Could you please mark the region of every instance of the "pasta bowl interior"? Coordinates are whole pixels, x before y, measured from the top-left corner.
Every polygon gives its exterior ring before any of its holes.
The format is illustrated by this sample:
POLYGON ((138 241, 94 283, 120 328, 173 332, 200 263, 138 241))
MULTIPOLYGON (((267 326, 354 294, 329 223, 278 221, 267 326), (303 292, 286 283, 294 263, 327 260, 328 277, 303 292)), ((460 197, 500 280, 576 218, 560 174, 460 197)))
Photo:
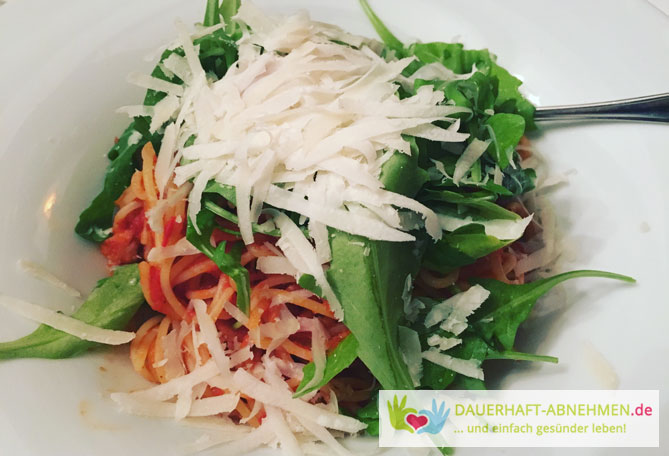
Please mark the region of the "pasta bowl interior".
MULTIPOLYGON (((107 161, 105 153, 127 123, 126 117, 113 113, 118 106, 135 104, 143 92, 125 83, 126 74, 137 71, 149 73, 162 45, 175 35, 174 18, 190 23, 200 20, 201 4, 150 1, 137 5, 127 1, 96 5, 77 0, 57 7, 48 2, 32 1, 0 8, 0 30, 19 33, 18 24, 27 21, 33 7, 43 12, 31 20, 36 31, 20 43, 0 42, 0 58, 11 71, 2 71, 0 89, 0 199, 5 214, 0 225, 0 292, 70 314, 79 301, 66 292, 28 274, 18 264, 22 259, 42 266, 77 289, 87 291, 107 272, 99 250, 75 237, 73 229, 79 214, 99 190, 107 161)), ((538 307, 518 340, 524 351, 550 354, 560 359, 560 365, 520 365, 501 367, 491 380, 490 387, 528 389, 663 389, 669 382, 663 327, 669 316, 666 304, 668 186, 663 174, 669 162, 664 150, 669 134, 662 125, 615 124, 543 127, 532 139, 546 180, 555 184, 544 190, 554 209, 564 268, 612 270, 633 276, 639 282, 634 286, 582 281, 557 290, 538 307)), ((634 50, 644 46, 652 56, 667 54, 669 43, 659 38, 667 19, 645 4, 630 4, 613 11, 595 2, 585 5, 577 2, 561 8, 516 0, 504 8, 491 1, 446 5, 433 1, 420 1, 409 7, 397 0, 374 7, 401 39, 460 40, 472 48, 490 48, 505 66, 523 79, 527 96, 538 105, 587 102, 664 92, 667 65, 650 68, 644 56, 634 50), (628 16, 639 18, 626 46, 612 46, 616 37, 609 24, 623 24, 628 16), (581 14, 566 14, 568 8, 581 14)), ((14 455, 81 453, 110 454, 123 450, 147 454, 177 453, 208 431, 171 422, 118 414, 109 394, 147 386, 131 369, 124 346, 64 361, 20 360, 0 363, 0 437, 14 455)), ((315 18, 366 36, 375 35, 356 2, 285 1, 280 4, 258 1, 261 8, 285 14, 306 7, 315 18)), ((1 340, 12 340, 29 332, 35 326, 3 310, 0 325, 1 340)), ((471 448, 458 454, 488 454, 471 448)))

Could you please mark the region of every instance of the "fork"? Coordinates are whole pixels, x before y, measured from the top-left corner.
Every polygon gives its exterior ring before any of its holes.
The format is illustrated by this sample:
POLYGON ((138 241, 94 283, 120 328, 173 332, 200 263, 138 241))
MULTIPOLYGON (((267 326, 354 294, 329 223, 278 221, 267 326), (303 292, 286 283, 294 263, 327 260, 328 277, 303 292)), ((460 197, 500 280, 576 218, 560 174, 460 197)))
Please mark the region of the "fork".
POLYGON ((545 107, 537 107, 535 114, 535 120, 542 123, 556 121, 608 121, 612 120, 627 121, 669 123, 669 93, 598 103, 545 107))

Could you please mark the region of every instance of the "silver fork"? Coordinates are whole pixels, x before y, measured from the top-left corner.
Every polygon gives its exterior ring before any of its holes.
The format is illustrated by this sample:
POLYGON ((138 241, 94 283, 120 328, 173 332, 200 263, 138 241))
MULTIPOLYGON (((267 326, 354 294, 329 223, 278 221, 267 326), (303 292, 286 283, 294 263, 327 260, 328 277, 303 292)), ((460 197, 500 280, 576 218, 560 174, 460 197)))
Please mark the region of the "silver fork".
POLYGON ((606 102, 576 105, 545 107, 537 107, 535 114, 535 120, 540 123, 555 121, 608 121, 612 120, 623 121, 652 122, 669 123, 669 93, 606 102))

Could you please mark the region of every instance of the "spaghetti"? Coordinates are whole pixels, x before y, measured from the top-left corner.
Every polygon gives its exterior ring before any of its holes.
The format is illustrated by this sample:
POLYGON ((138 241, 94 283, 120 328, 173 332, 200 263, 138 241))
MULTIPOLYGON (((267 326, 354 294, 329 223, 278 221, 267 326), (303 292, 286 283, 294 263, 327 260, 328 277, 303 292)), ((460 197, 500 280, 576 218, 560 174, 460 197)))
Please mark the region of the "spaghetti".
MULTIPOLYGON (((114 218, 112 235, 100 246, 110 268, 126 263, 139 262, 140 280, 145 299, 156 314, 142 323, 130 348, 130 359, 135 370, 149 381, 162 384, 191 372, 211 358, 208 348, 195 339, 196 325, 191 300, 198 299, 206 303, 207 313, 215 323, 220 339, 234 353, 231 357, 236 366, 251 370, 265 356, 271 356, 294 368, 285 370, 285 381, 293 390, 297 389, 302 377, 301 366, 313 360, 310 331, 300 328, 277 341, 262 334, 259 328, 279 322, 287 315, 292 319, 314 319, 320 321, 326 333, 326 349, 331 352, 350 332, 344 325, 335 319, 327 301, 300 287, 292 276, 265 274, 255 267, 258 258, 280 255, 272 236, 256 234, 252 244, 244 246, 240 261, 249 271, 251 279, 250 311, 248 317, 236 308, 236 284, 210 259, 195 249, 182 254, 169 255, 170 250, 178 252, 177 246, 186 245, 187 193, 170 182, 161 196, 156 184, 155 174, 156 154, 150 142, 141 151, 142 168, 133 174, 130 185, 116 202, 118 209, 114 218), (156 247, 165 253, 159 260, 149 260, 149 254, 156 247)), ((514 243, 479 259, 474 263, 446 274, 422 269, 417 279, 414 294, 436 297, 451 296, 454 290, 469 289, 468 278, 487 277, 507 283, 525 283, 524 274, 516 275, 514 269, 519 259, 527 255, 522 243, 514 243)), ((339 401, 354 410, 370 398, 375 382, 362 380, 358 376, 340 375, 319 391, 311 400, 326 402, 339 401)), ((229 415, 238 422, 259 426, 265 413, 261 404, 242 394, 236 407, 229 415)), ((231 243, 242 242, 240 237, 230 233, 229 221, 219 220, 211 240, 216 244, 224 241, 231 243)), ((511 201, 506 207, 524 217, 529 214, 521 201, 511 201)), ((201 397, 209 397, 225 394, 225 389, 207 386, 201 397)), ((526 232, 525 238, 540 234, 540 226, 534 222, 526 232)), ((524 148, 524 158, 530 157, 529 148, 524 148)))
MULTIPOLYGON (((345 326, 336 320, 327 302, 297 285, 292 276, 264 274, 254 266, 258 258, 277 255, 273 237, 256 234, 255 242, 244 247, 240 262, 250 271, 251 283, 250 313, 247 318, 235 307, 236 291, 234 282, 203 254, 178 255, 156 261, 148 260, 149 252, 157 246, 164 249, 186 241, 186 198, 171 198, 180 190, 170 182, 161 199, 156 185, 154 171, 157 156, 150 142, 142 150, 142 169, 135 172, 130 185, 116 202, 118 209, 114 219, 112 235, 100 246, 110 268, 130 262, 139 262, 140 279, 143 292, 149 305, 157 314, 142 323, 130 348, 130 359, 135 370, 148 380, 157 383, 164 383, 192 371, 211 357, 207 347, 193 338, 195 331, 194 311, 189 302, 194 299, 203 300, 225 346, 236 353, 246 353, 239 365, 250 368, 264 356, 272 344, 272 355, 288 364, 303 364, 312 361, 311 333, 300 328, 278 343, 262 334, 261 326, 277 323, 287 311, 295 319, 314 319, 321 322, 326 334, 328 350, 333 350, 349 333, 345 326), (161 213, 153 223, 148 222, 160 204, 161 213)), ((254 400, 242 396, 231 417, 255 426, 259 425, 264 412, 254 409, 254 400)), ((241 242, 240 238, 222 230, 222 224, 211 236, 215 243, 226 241, 230 243, 241 242)), ((295 375, 287 377, 286 382, 295 390, 301 379, 300 369, 293 369, 295 375)), ((202 397, 216 396, 226 393, 222 389, 208 387, 202 397)), ((333 395, 328 389, 317 397, 327 402, 333 395)))

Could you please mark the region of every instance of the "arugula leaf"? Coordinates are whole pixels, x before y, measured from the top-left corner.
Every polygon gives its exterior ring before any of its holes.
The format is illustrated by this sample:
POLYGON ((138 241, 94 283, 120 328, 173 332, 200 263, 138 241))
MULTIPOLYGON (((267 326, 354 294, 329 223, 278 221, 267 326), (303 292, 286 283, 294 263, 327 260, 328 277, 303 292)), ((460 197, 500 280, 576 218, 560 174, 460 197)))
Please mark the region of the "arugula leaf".
MULTIPOLYGON (((515 148, 525 131, 536 128, 534 121, 534 107, 518 90, 522 82, 496 63, 496 56, 486 49, 478 50, 464 49, 463 44, 441 42, 404 44, 393 35, 373 11, 366 0, 360 0, 361 5, 373 26, 388 48, 400 57, 412 56, 416 58, 402 73, 406 76, 411 76, 421 67, 427 64, 438 62, 457 74, 472 73, 468 78, 448 81, 434 80, 415 80, 413 91, 403 86, 399 91, 400 96, 411 96, 423 85, 430 84, 437 90, 444 91, 446 98, 456 105, 472 109, 472 114, 461 113, 455 116, 461 120, 461 130, 470 133, 472 139, 493 139, 488 149, 488 158, 482 157, 471 166, 472 179, 464 186, 474 186, 478 180, 481 187, 501 195, 519 195, 534 188, 535 174, 530 170, 520 170, 518 166, 508 167, 512 163, 518 162, 515 148), (485 167, 490 161, 492 165, 498 164, 503 173, 503 185, 506 189, 483 178, 484 171, 489 174, 491 167, 485 167)), ((457 156, 463 153, 457 145, 433 143, 457 156)), ((452 180, 444 178, 442 185, 453 186, 452 180)), ((423 169, 431 168, 422 163, 423 169)))
MULTIPOLYGON (((473 359, 481 363, 486 359, 489 349, 489 345, 479 337, 465 333, 458 336, 463 340, 460 344, 448 350, 448 354, 456 358, 467 360, 473 359)), ((444 389, 452 385, 457 378, 462 376, 449 369, 426 360, 423 360, 423 376, 421 382, 421 386, 433 389, 444 389)), ((448 335, 453 336, 439 329, 426 331, 422 327, 421 342, 424 349, 428 349, 427 342, 427 338, 433 334, 448 335)))
POLYGON ((75 228, 75 232, 83 238, 95 242, 103 242, 110 234, 116 201, 128 186, 135 169, 134 161, 136 153, 146 144, 147 140, 143 138, 139 142, 133 143, 129 140, 136 134, 138 121, 134 120, 127 128, 109 153, 113 158, 106 173, 102 190, 81 214, 75 228))
POLYGON ((403 313, 403 289, 408 275, 414 277, 419 267, 421 244, 374 241, 339 231, 333 230, 330 239, 332 261, 327 273, 328 280, 337 295, 344 310, 344 322, 359 343, 358 356, 382 385, 384 389, 413 389, 413 384, 406 365, 400 355, 397 329, 403 313))
MULTIPOLYGON (((234 205, 236 200, 236 192, 235 187, 217 182, 212 180, 208 183, 203 192, 202 207, 238 226, 239 221, 238 216, 234 213, 222 207, 213 200, 209 195, 219 195, 229 202, 234 205)), ((253 232, 265 234, 277 237, 281 235, 279 229, 268 229, 260 224, 252 223, 253 232)), ((232 234, 241 235, 238 231, 223 230, 232 234)))
MULTIPOLYGON (((96 287, 85 301, 72 317, 88 324, 107 329, 123 330, 144 301, 143 295, 139 279, 139 270, 136 264, 117 267, 113 276, 99 281, 96 287)), ((0 359, 27 358, 40 358, 59 359, 71 357, 82 353, 88 349, 103 345, 97 343, 83 340, 45 325, 41 325, 32 333, 15 341, 0 343, 0 359)))
MULTIPOLYGON (((536 125, 534 119, 534 115, 536 108, 520 93, 519 88, 522 83, 519 79, 510 74, 507 70, 492 61, 490 65, 489 73, 491 77, 496 78, 498 82, 498 93, 495 105, 496 112, 515 113, 521 115, 525 120, 528 130, 536 130, 536 125)), ((477 61, 477 69, 479 63, 477 61)))
MULTIPOLYGON (((211 212, 216 215, 237 225, 238 225, 238 216, 232 212, 223 208, 210 199, 205 197, 204 196, 202 205, 204 209, 211 212)), ((256 223, 252 223, 252 228, 253 232, 266 234, 272 236, 280 237, 280 231, 277 229, 268 229, 256 223)), ((232 234, 239 234, 239 231, 231 231, 232 234)))
POLYGON ((212 193, 217 194, 221 196, 230 203, 235 204, 236 200, 236 191, 234 186, 219 183, 219 182, 213 180, 209 181, 203 192, 204 193, 212 193))
POLYGON ((207 0, 203 25, 209 27, 223 22, 225 25, 225 29, 228 34, 232 35, 237 31, 236 24, 233 23, 232 18, 237 12, 240 6, 240 0, 222 0, 219 4, 219 0, 207 0))
POLYGON ((426 388, 436 390, 442 390, 450 386, 458 374, 451 370, 423 359, 423 368, 421 380, 421 388, 426 388))
POLYGON ((490 127, 489 131, 492 141, 487 151, 498 164, 503 171, 512 161, 514 157, 515 149, 523 135, 525 130, 525 121, 522 116, 515 114, 499 113, 492 116, 487 120, 486 125, 490 127))
POLYGON ((402 57, 404 54, 404 46, 402 42, 394 36, 381 20, 379 19, 366 0, 359 0, 363 10, 368 17, 372 25, 381 39, 382 39, 386 46, 396 52, 397 57, 402 57))
POLYGON ((400 153, 394 153, 382 167, 381 180, 385 188, 397 193, 409 196, 415 196, 423 186, 429 179, 429 173, 421 168, 419 164, 420 150, 414 137, 403 135, 403 139, 407 140, 410 145, 411 155, 400 153))
MULTIPOLYGON (((423 64, 439 62, 457 74, 463 74, 471 72, 475 66, 477 71, 465 83, 476 83, 472 85, 463 85, 455 81, 452 87, 459 87, 462 92, 471 91, 477 85, 479 89, 486 90, 490 87, 494 89, 495 94, 494 103, 491 107, 497 112, 514 113, 521 115, 527 123, 528 128, 534 129, 534 106, 522 96, 518 89, 522 82, 496 63, 496 57, 486 49, 478 50, 465 50, 461 43, 453 43, 434 42, 430 43, 414 43, 407 48, 406 53, 414 56, 423 64), (488 86, 487 82, 492 82, 493 86, 488 86)), ((479 97, 466 97, 478 102, 479 107, 485 106, 480 101, 479 97)))
MULTIPOLYGON (((418 200, 422 202, 442 202, 457 205, 460 213, 466 212, 465 209, 485 219, 494 219, 517 220, 521 218, 518 214, 508 210, 495 203, 496 195, 486 192, 479 192, 464 194, 446 190, 426 190, 420 193, 418 200)), ((429 207, 434 207, 434 204, 430 204, 429 207)), ((440 211, 444 213, 449 211, 440 211)))
POLYGON ((211 243, 211 236, 216 225, 214 214, 207 210, 201 210, 196 219, 197 226, 201 231, 198 233, 190 218, 188 220, 186 238, 191 243, 199 250, 212 260, 224 274, 228 275, 235 283, 236 287, 237 307, 244 313, 248 315, 250 308, 250 279, 248 270, 240 263, 242 249, 243 247, 241 243, 237 243, 233 244, 229 251, 226 252, 227 242, 221 242, 215 248, 211 243))
POLYGON ((308 393, 319 389, 325 385, 342 371, 350 366, 357 358, 358 345, 357 341, 353 335, 349 334, 346 338, 342 340, 332 352, 328 354, 323 378, 319 383, 308 388, 304 388, 312 380, 315 370, 315 366, 313 362, 308 363, 303 369, 303 378, 293 396, 295 398, 300 397, 308 393))
POLYGON ((499 352, 490 352, 486 358, 487 359, 498 359, 515 360, 524 361, 543 362, 547 362, 557 364, 558 362, 558 358, 552 356, 532 354, 528 353, 519 352, 511 350, 504 350, 499 352))
POLYGON ((302 288, 312 292, 322 299, 323 293, 321 287, 317 285, 316 281, 314 276, 310 274, 303 274, 298 278, 297 284, 302 288))
POLYGON ((443 273, 448 273, 459 267, 471 264, 477 260, 513 242, 512 240, 500 240, 493 236, 487 235, 483 226, 479 224, 471 224, 462 227, 450 233, 444 233, 442 239, 438 241, 428 249, 423 260, 423 265, 429 269, 443 273))
POLYGON ((515 196, 524 194, 534 189, 535 185, 536 173, 534 169, 530 168, 521 168, 520 166, 516 166, 516 168, 509 167, 504 171, 503 182, 504 187, 510 190, 515 196))
POLYGON ((205 72, 215 75, 219 79, 223 77, 226 73, 228 68, 234 64, 238 59, 238 50, 235 38, 227 34, 225 30, 220 29, 202 37, 193 40, 193 44, 199 47, 199 56, 200 62, 205 72))
MULTIPOLYGON (((327 278, 340 301, 344 311, 344 322, 358 341, 358 356, 385 389, 413 389, 413 384, 406 365, 399 351, 398 326, 403 314, 403 295, 408 276, 416 277, 426 244, 421 233, 415 233, 418 241, 404 243, 376 241, 331 229, 329 238, 332 255, 330 267, 327 272, 327 278)), ((383 166, 380 179, 386 189, 413 197, 422 184, 414 180, 421 177, 427 180, 427 174, 418 169, 419 151, 413 141, 410 156, 396 152, 383 166)))
POLYGON ((512 350, 519 325, 526 320, 532 308, 537 300, 556 285, 569 279, 581 277, 598 277, 619 280, 632 283, 637 282, 633 278, 618 274, 608 272, 592 270, 579 270, 565 273, 521 285, 506 284, 492 279, 471 279, 471 282, 479 284, 490 291, 490 296, 470 319, 474 328, 490 343, 497 340, 505 350, 512 350))
POLYGON ((365 431, 368 435, 375 436, 379 436, 379 396, 378 391, 373 396, 369 403, 357 411, 357 412, 355 417, 360 421, 368 425, 365 431))
POLYGON ((205 11, 205 16, 203 21, 203 25, 207 27, 215 25, 220 23, 221 19, 219 11, 219 0, 207 0, 205 11))
MULTIPOLYGON (((114 203, 128 186, 135 170, 141 168, 139 153, 147 142, 152 142, 155 150, 159 150, 163 135, 158 132, 151 134, 149 130, 149 119, 145 117, 136 117, 125 130, 117 142, 108 153, 108 157, 111 161, 107 169, 102 190, 81 214, 74 231, 84 239, 99 243, 109 237, 115 208, 114 203), (138 134, 140 139, 134 139, 138 134)), ((237 60, 237 47, 235 41, 222 30, 218 30, 210 34, 197 39, 193 43, 200 48, 199 58, 204 69, 220 78, 224 75, 230 65, 237 60)), ((148 89, 143 102, 147 106, 153 106, 167 95, 164 93, 148 89)), ((151 73, 153 77, 179 84, 184 83, 177 77, 167 77, 158 64, 151 73)), ((183 50, 178 48, 173 50, 167 50, 161 55, 160 63, 174 53, 183 55, 183 50)))

